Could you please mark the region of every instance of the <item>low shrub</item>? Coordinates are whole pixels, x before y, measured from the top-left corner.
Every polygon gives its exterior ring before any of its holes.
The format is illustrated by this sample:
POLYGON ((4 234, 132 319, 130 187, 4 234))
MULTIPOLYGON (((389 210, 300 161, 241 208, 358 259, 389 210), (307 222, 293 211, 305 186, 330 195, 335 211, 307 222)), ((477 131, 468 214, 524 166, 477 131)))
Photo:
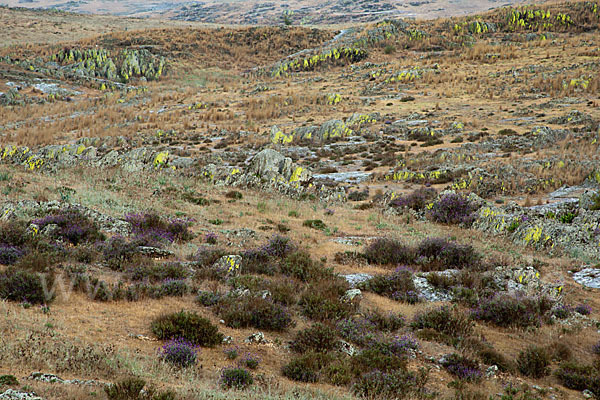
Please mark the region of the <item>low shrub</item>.
POLYGON ((452 339, 454 345, 472 333, 473 325, 470 319, 455 307, 441 306, 441 307, 420 312, 416 314, 411 324, 411 328, 416 329, 430 329, 443 334, 452 339))
POLYGON ((294 358, 287 364, 282 367, 282 375, 292 380, 301 382, 314 383, 318 381, 320 377, 322 369, 331 363, 334 357, 330 354, 309 352, 294 358))
POLYGON ((4 244, 0 244, 0 265, 11 265, 15 263, 24 255, 24 251, 17 247, 9 245, 4 244))
POLYGON ((254 383, 254 379, 249 371, 243 368, 235 367, 226 367, 221 370, 219 382, 222 388, 227 389, 232 389, 243 390, 249 387, 254 383))
POLYGON ((167 314, 159 317, 154 320, 151 325, 151 330, 157 338, 163 340, 181 338, 186 340, 195 345, 211 347, 223 342, 223 335, 217 331, 219 329, 208 320, 200 316, 194 312, 182 311, 176 313, 167 314))
POLYGON ((592 310, 591 306, 584 304, 578 304, 574 309, 574 311, 582 315, 584 315, 586 316, 591 314, 592 310))
POLYGON ((447 371, 461 380, 471 382, 479 382, 483 376, 483 374, 479 367, 478 363, 474 360, 459 354, 455 353, 444 357, 442 364, 447 371))
POLYGON ((200 247, 192 257, 191 256, 192 261, 196 261, 201 267, 212 267, 213 264, 226 254, 225 250, 220 249, 205 247, 200 247))
POLYGON ((290 347, 294 351, 300 353, 305 353, 309 351, 320 352, 324 352, 334 350, 337 346, 338 342, 337 337, 337 332, 332 328, 321 323, 315 323, 310 327, 300 331, 297 333, 295 338, 290 347))
POLYGON ((248 353, 241 358, 238 363, 240 367, 244 368, 248 368, 252 370, 257 369, 260 363, 260 359, 256 356, 248 353))
POLYGON ((398 301, 402 301, 413 304, 419 301, 417 290, 414 284, 412 271, 404 267, 400 267, 391 274, 387 275, 377 275, 372 278, 360 283, 358 286, 361 290, 372 292, 398 301))
POLYGON ((391 206, 397 208, 407 207, 412 209, 416 211, 420 211, 424 209, 427 205, 433 201, 437 195, 436 189, 430 188, 420 188, 405 196, 401 196, 397 197, 389 203, 391 206))
POLYGON ((365 318, 376 326, 380 330, 386 332, 394 332, 401 328, 405 325, 405 319, 402 315, 391 312, 385 313, 375 310, 365 312, 365 318))
POLYGON ((130 281, 143 281, 147 280, 153 283, 169 279, 174 280, 182 280, 188 278, 190 275, 190 271, 180 263, 174 262, 169 263, 145 265, 138 265, 131 268, 127 271, 130 281))
POLYGON ((560 364, 559 368, 554 373, 564 386, 570 389, 582 391, 587 390, 591 391, 596 397, 600 397, 600 371, 598 368, 591 365, 583 365, 572 362, 566 362, 560 364))
POLYGON ((419 257, 423 257, 429 262, 425 265, 428 270, 436 270, 453 268, 454 269, 460 269, 473 267, 478 262, 478 256, 472 246, 468 245, 463 245, 440 238, 429 238, 422 241, 417 247, 416 251, 419 257))
POLYGON ((241 328, 251 327, 273 331, 284 331, 293 325, 293 321, 290 313, 287 308, 281 305, 260 297, 245 296, 241 298, 229 298, 216 305, 216 312, 225 322, 226 326, 238 329, 241 328))
POLYGON ((27 243, 31 241, 31 235, 27 231, 28 225, 25 221, 13 219, 6 221, 0 221, 0 243, 6 246, 11 247, 16 247, 20 248, 24 247, 27 243))
POLYGON ((531 326, 541 326, 542 316, 552 308, 552 304, 546 297, 529 297, 520 293, 514 294, 503 293, 493 297, 481 300, 479 306, 472 311, 472 317, 478 320, 489 322, 501 327, 516 327, 525 328, 531 326))
POLYGON ((429 210, 428 215, 433 221, 446 224, 463 224, 469 226, 473 223, 475 216, 476 206, 471 203, 466 196, 453 193, 449 193, 444 195, 434 202, 432 208, 429 210))
POLYGON ((197 360, 197 348, 189 342, 183 339, 178 338, 169 340, 162 348, 160 352, 160 358, 166 362, 182 368, 188 367, 195 364, 197 360))
POLYGON ((336 329, 343 339, 361 346, 367 346, 377 341, 381 334, 377 330, 377 325, 363 317, 350 317, 352 318, 341 319, 336 325, 336 329))
POLYGON ((571 307, 568 306, 563 304, 559 304, 554 307, 551 311, 551 315, 552 315, 559 319, 565 319, 569 317, 573 311, 571 307))
POLYGON ((296 250, 296 246, 291 242, 289 238, 279 235, 275 235, 270 239, 266 245, 261 248, 266 254, 272 257, 285 258, 287 255, 296 250))
POLYGON ((54 300, 54 296, 50 292, 54 282, 54 275, 51 273, 43 274, 10 267, 7 271, 0 272, 0 299, 5 299, 11 301, 20 302, 24 301, 33 304, 44 304, 49 303, 54 300))
POLYGON ((221 299, 222 299, 223 295, 219 293, 206 291, 199 291, 196 300, 198 303, 206 307, 210 307, 215 305, 218 304, 221 299))
POLYGON ((271 276, 278 272, 279 269, 275 261, 275 257, 270 255, 264 248, 260 248, 258 249, 253 249, 247 250, 241 253, 242 259, 242 269, 245 273, 269 275, 271 276))
POLYGON ((415 257, 414 252, 410 247, 406 246, 397 240, 389 238, 377 238, 365 250, 365 257, 369 263, 383 265, 396 264, 408 264, 413 262, 415 257))
POLYGON ((129 241, 123 237, 118 235, 112 237, 100 246, 104 259, 110 269, 118 271, 123 270, 131 262, 138 252, 138 244, 129 241))
POLYGON ((318 219, 314 219, 312 220, 306 220, 303 222, 303 226, 306 227, 319 230, 325 230, 327 227, 325 223, 322 220, 318 219))
POLYGON ((517 361, 517 366, 519 370, 523 375, 534 378, 540 378, 549 374, 549 367, 551 359, 550 355, 545 348, 534 346, 530 346, 520 352, 517 361))
POLYGON ((357 305, 350 302, 343 302, 341 298, 349 288, 348 284, 343 278, 332 278, 312 283, 307 286, 299 301, 302 314, 314 320, 323 322, 334 321, 345 318, 352 312, 356 310, 357 305))
POLYGON ((305 282, 322 279, 333 274, 331 269, 327 269, 320 263, 313 260, 309 254, 303 251, 297 251, 287 255, 281 264, 281 272, 286 275, 290 276, 305 282))
POLYGON ((421 369, 417 372, 411 372, 404 370, 397 370, 388 372, 382 371, 374 371, 365 373, 361 375, 352 387, 353 393, 362 398, 375 399, 401 399, 417 397, 425 392, 425 385, 428 379, 428 370, 421 369))
POLYGON ((19 384, 19 383, 16 377, 12 375, 0 375, 0 388, 3 386, 15 386, 19 384))
POLYGON ((143 213, 139 214, 127 214, 124 219, 131 224, 132 229, 132 233, 136 236, 138 240, 142 241, 149 245, 159 245, 163 243, 171 243, 175 241, 185 241, 190 240, 193 236, 189 230, 191 220, 177 219, 166 219, 154 213, 143 213))
POLYGON ((138 378, 127 378, 117 383, 108 385, 104 387, 105 392, 109 400, 176 400, 175 392, 169 391, 160 392, 151 386, 147 387, 145 380, 138 378))
POLYGON ((570 345, 565 341, 555 341, 552 345, 548 346, 548 349, 551 354, 553 360, 560 361, 567 361, 571 360, 573 355, 570 345))
POLYGON ((98 226, 94 221, 83 215, 79 211, 71 210, 63 211, 37 219, 33 219, 32 223, 38 227, 40 232, 50 225, 55 225, 59 228, 52 233, 52 237, 65 239, 74 245, 84 242, 95 242, 100 240, 104 240, 104 236, 99 230, 98 226))
POLYGON ((479 350, 477 354, 483 363, 490 365, 496 365, 500 371, 505 372, 509 372, 514 370, 514 367, 511 361, 502 354, 493 348, 489 347, 479 350))

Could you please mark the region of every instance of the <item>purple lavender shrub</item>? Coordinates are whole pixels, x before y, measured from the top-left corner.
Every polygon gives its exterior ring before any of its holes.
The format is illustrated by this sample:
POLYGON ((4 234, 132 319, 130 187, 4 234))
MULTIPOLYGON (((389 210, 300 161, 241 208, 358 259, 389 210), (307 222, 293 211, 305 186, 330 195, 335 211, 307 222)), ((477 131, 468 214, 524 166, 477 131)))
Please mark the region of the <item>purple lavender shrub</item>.
POLYGON ((480 381, 483 375, 477 362, 459 354, 455 353, 444 357, 442 364, 447 371, 458 378, 458 379, 470 382, 476 382, 480 381))
POLYGON ((591 314, 592 310, 591 306, 590 306, 586 304, 578 304, 574 309, 574 311, 582 315, 586 315, 586 316, 591 314))
POLYGON ((407 207, 416 211, 419 211, 424 209, 426 205, 430 203, 437 195, 436 189, 431 188, 420 188, 405 196, 401 196, 396 198, 390 202, 390 205, 395 208, 407 207))
POLYGON ((161 348, 160 354, 160 358, 166 362, 182 368, 188 367, 195 364, 197 360, 197 347, 186 340, 179 338, 168 340, 168 342, 161 348))
POLYGON ((17 247, 4 244, 0 244, 0 264, 5 265, 11 265, 15 263, 24 255, 24 251, 17 247))
POLYGON ((428 215, 435 222, 447 224, 463 224, 469 226, 473 223, 475 216, 476 206, 470 203, 470 202, 466 196, 453 193, 448 193, 437 200, 429 211, 428 215))

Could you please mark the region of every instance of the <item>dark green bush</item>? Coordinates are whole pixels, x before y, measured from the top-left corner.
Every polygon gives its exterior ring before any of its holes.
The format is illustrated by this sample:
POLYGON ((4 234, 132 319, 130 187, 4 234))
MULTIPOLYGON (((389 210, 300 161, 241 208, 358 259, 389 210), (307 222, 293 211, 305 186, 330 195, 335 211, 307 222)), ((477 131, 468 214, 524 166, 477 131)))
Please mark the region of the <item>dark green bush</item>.
POLYGON ((424 393, 425 389, 425 385, 428 379, 428 371, 422 369, 417 372, 411 372, 404 370, 396 370, 388 372, 376 371, 368 372, 361 375, 352 388, 353 392, 361 398, 374 399, 392 399, 419 398, 419 395, 424 393))
POLYGON ((174 392, 170 391, 160 392, 156 391, 153 387, 146 387, 146 383, 143 379, 137 378, 126 378, 118 383, 105 386, 104 389, 109 400, 175 400, 176 396, 174 392))
POLYGON ((315 220, 306 220, 303 222, 303 226, 319 230, 325 230, 327 226, 326 225, 322 220, 318 219, 313 219, 315 220))
POLYGON ((294 340, 291 345, 291 349, 299 353, 305 353, 309 351, 322 352, 331 351, 335 349, 338 343, 337 336, 337 332, 332 328, 326 325, 319 323, 315 323, 310 327, 298 332, 294 340))
POLYGON ((223 335, 218 332, 218 328, 212 324, 209 320, 200 316, 194 312, 180 311, 180 312, 164 315, 157 318, 151 323, 151 328, 156 337, 162 340, 182 338, 195 345, 211 347, 218 344, 222 343, 223 335))
POLYGON ((243 368, 235 367, 228 367, 221 370, 220 379, 220 383, 223 388, 227 389, 232 388, 240 390, 246 389, 248 387, 253 384, 254 380, 250 372, 243 368))
POLYGON ((545 348, 534 346, 530 346, 520 352, 517 361, 517 367, 522 374, 533 378, 540 378, 549 374, 549 367, 551 360, 550 355, 545 348))
POLYGON ((0 387, 5 386, 15 386, 19 384, 19 383, 16 377, 12 375, 0 375, 0 387))
POLYGON ((511 361, 507 359, 504 355, 500 353, 492 347, 482 349, 477 353, 482 362, 488 365, 496 365, 500 371, 505 372, 509 372, 514 370, 514 367, 511 361))

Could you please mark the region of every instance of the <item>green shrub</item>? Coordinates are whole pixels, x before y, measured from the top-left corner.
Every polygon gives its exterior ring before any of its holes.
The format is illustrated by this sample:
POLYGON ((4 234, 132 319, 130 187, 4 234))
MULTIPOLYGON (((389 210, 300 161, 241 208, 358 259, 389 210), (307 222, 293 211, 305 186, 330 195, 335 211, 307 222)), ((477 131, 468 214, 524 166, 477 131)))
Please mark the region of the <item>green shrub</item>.
POLYGON ((281 264, 281 272, 286 275, 293 277, 305 282, 316 280, 332 275, 332 271, 323 267, 321 263, 313 260, 309 254, 303 251, 297 251, 288 255, 281 264))
POLYGON ((488 365, 496 365, 500 371, 505 372, 509 372, 514 370, 514 367, 510 360, 507 359, 504 355, 500 353, 492 347, 482 349, 477 353, 482 362, 488 365))
POLYGON ((126 378, 118 383, 107 385, 104 389, 109 400, 175 400, 176 396, 174 392, 170 391, 160 392, 156 391, 153 387, 146 387, 146 383, 143 379, 137 378, 126 378))
POLYGON ((251 327, 273 331, 284 331, 293 325, 293 321, 290 313, 287 308, 281 305, 260 297, 245 296, 241 298, 231 298, 219 303, 216 307, 216 311, 221 318, 225 321, 226 326, 234 328, 242 328, 251 327))
POLYGON ((19 384, 19 383, 16 377, 12 375, 0 375, 0 387, 5 386, 15 386, 19 384))
POLYGON ((182 338, 195 345, 211 347, 221 343, 224 336, 218 332, 218 328, 212 324, 209 320, 200 316, 194 312, 180 311, 180 312, 164 315, 157 318, 152 322, 151 327, 152 332, 156 335, 156 337, 162 340, 182 338))
POLYGON ((347 317, 352 312, 356 309, 357 305, 347 302, 341 301, 341 297, 349 287, 346 281, 340 278, 333 278, 309 284, 300 299, 299 304, 301 308, 302 314, 316 321, 333 321, 347 317))
POLYGON ((320 323, 316 323, 310 327, 298 332, 294 340, 291 345, 291 349, 299 353, 305 353, 309 351, 320 352, 324 352, 334 350, 338 343, 336 330, 326 325, 320 323))
POLYGON ((282 368, 282 375, 292 380, 302 382, 314 383, 318 381, 320 376, 321 370, 325 367, 330 364, 333 359, 333 355, 325 353, 316 353, 310 352, 294 358, 282 368))
POLYGON ((0 299, 5 299, 10 301, 21 302, 25 301, 32 304, 42 304, 49 303, 54 299, 54 295, 49 292, 53 288, 54 276, 52 273, 46 274, 37 273, 11 267, 5 271, 0 273, 0 299))
POLYGON ((417 372, 411 372, 404 370, 397 370, 388 372, 376 371, 368 372, 361 375, 352 388, 353 392, 361 398, 374 399, 392 399, 419 398, 424 391, 424 387, 428 379, 428 370, 421 369, 417 372))
POLYGON ((306 220, 303 222, 303 226, 319 230, 325 230, 327 226, 326 225, 322 220, 318 219, 313 219, 315 220, 306 220))
POLYGON ((253 384, 254 380, 250 372, 243 368, 235 367, 228 367, 221 370, 220 379, 220 383, 223 388, 227 389, 232 388, 240 390, 246 389, 248 387, 253 384))
POLYGON ((540 378, 548 375, 551 358, 549 354, 545 348, 534 346, 530 346, 520 352, 517 361, 517 367, 522 374, 533 378, 540 378))

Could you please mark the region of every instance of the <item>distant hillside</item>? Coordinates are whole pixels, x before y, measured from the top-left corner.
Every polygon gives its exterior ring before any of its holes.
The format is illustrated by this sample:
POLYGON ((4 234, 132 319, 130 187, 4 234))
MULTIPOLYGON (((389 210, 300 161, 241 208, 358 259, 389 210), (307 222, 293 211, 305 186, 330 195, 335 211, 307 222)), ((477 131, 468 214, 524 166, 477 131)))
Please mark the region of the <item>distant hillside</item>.
POLYGON ((100 14, 109 14, 144 17, 165 17, 170 19, 231 24, 335 24, 357 22, 369 22, 392 16, 431 18, 464 15, 502 6, 525 2, 517 0, 418 0, 409 1, 385 0, 290 0, 285 2, 258 0, 208 0, 198 1, 176 0, 165 1, 125 0, 117 2, 110 0, 0 0, 0 4, 12 7, 49 8, 65 11, 100 14))

